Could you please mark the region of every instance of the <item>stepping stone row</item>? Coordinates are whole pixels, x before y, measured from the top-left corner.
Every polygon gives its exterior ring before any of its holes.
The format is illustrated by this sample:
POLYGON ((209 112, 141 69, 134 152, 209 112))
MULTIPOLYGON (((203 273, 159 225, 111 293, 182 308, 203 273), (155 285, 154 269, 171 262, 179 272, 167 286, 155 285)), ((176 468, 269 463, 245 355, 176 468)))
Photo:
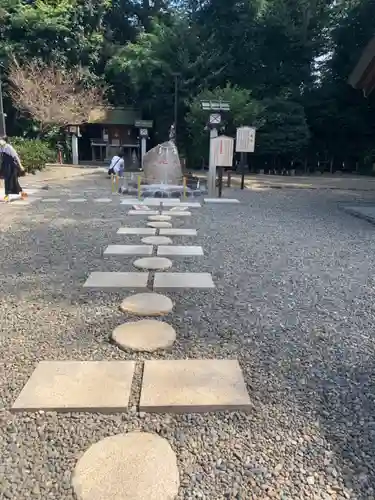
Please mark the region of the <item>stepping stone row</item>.
MULTIPOLYGON (((119 288, 136 289, 138 288, 147 289, 149 274, 148 272, 92 272, 84 284, 83 288, 104 289, 115 289, 119 288)), ((154 289, 181 289, 186 288, 209 289, 215 288, 212 278, 211 273, 196 273, 192 272, 178 273, 167 273, 155 272, 154 289)))
POLYGON ((173 199, 172 198, 166 199, 159 199, 151 198, 141 201, 137 199, 133 198, 131 199, 126 199, 121 202, 122 205, 131 206, 145 206, 143 207, 152 206, 156 206, 161 207, 159 206, 167 207, 165 206, 171 207, 175 206, 181 208, 200 208, 201 204, 198 202, 181 202, 179 198, 173 199))
MULTIPOLYGON (((162 236, 197 236, 197 229, 169 228, 160 228, 159 233, 162 236)), ((126 235, 156 235, 156 228, 140 228, 127 227, 121 228, 117 231, 117 234, 126 235)))
MULTIPOLYGON (((86 198, 70 198, 66 200, 69 203, 86 203, 84 202, 92 201, 96 203, 110 203, 115 200, 108 198, 95 198, 90 200, 86 198)), ((54 197, 56 198, 43 198, 40 200, 44 203, 58 203, 62 201, 62 198, 58 197, 54 197)))
MULTIPOLYGON (((173 499, 178 495, 179 475, 176 456, 166 440, 148 433, 128 433, 106 438, 91 446, 78 461, 72 477, 72 484, 77 500, 98 500, 128 498, 139 500, 151 498, 155 500, 173 499)), ((80 410, 85 411, 115 411, 128 409, 135 366, 134 361, 68 362, 40 362, 14 404, 13 410, 37 409, 64 411, 80 410)), ((227 409, 248 409, 250 403, 238 361, 212 360, 182 360, 178 361, 145 361, 140 400, 140 409, 144 411, 207 411, 227 409)), ((121 325, 113 331, 112 339, 120 348, 151 351, 171 346, 176 338, 176 332, 169 324, 152 320, 142 320, 121 325)), ((147 293, 128 297, 121 305, 122 311, 131 311, 135 306, 138 316, 141 310, 148 315, 169 312, 174 305, 167 297, 147 293)), ((120 274, 123 279, 141 283, 148 273, 106 273, 112 276, 120 274)), ((178 273, 171 273, 168 283, 172 283, 178 273)), ((150 247, 146 246, 138 251, 149 253, 150 247)), ((161 245, 158 250, 162 251, 171 247, 161 245)), ((162 274, 157 273, 154 278, 156 283, 162 274)), ((154 261, 162 258, 151 257, 154 261)))
POLYGON ((161 236, 154 236, 142 239, 146 243, 150 241, 151 245, 109 245, 104 251, 104 255, 137 255, 142 256, 144 255, 151 256, 153 252, 153 247, 154 245, 158 246, 157 251, 157 256, 204 256, 202 246, 184 246, 180 245, 174 246, 169 243, 173 243, 171 239, 161 236), (163 244, 167 242, 167 245, 163 244))
MULTIPOLYGON (((135 361, 40 361, 13 405, 12 411, 56 411, 60 412, 81 411, 93 412, 124 411, 128 410, 135 367, 135 361)), ((157 360, 145 361, 140 398, 140 410, 147 412, 201 412, 231 410, 250 410, 250 401, 243 378, 241 369, 237 360, 194 360, 157 360)), ((158 333, 170 342, 173 335, 172 329, 167 332, 162 325, 158 333)), ((128 332, 127 340, 137 342, 135 335, 128 332)), ((121 330, 116 332, 121 339, 121 330)), ((130 324, 129 329, 133 328, 135 324, 130 324)))

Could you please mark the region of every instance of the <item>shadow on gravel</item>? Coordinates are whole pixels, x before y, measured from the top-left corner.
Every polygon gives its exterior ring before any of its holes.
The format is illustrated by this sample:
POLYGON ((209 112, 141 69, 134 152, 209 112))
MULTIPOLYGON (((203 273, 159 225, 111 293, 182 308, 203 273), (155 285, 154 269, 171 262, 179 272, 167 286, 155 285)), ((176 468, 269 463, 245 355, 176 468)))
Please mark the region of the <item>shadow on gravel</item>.
POLYGON ((375 475, 374 471, 375 457, 375 364, 367 361, 363 366, 352 367, 342 364, 336 372, 330 375, 335 382, 331 385, 326 385, 320 389, 317 403, 319 404, 318 410, 323 431, 326 438, 331 444, 337 459, 341 461, 340 468, 347 487, 352 489, 354 493, 353 498, 360 499, 374 498, 375 492, 375 475))
POLYGON ((288 381, 284 379, 289 389, 291 398, 298 402, 301 412, 308 418, 316 420, 320 436, 330 445, 330 450, 322 461, 321 468, 326 471, 333 484, 342 480, 346 488, 352 491, 351 496, 338 498, 352 498, 358 500, 374 499, 375 492, 375 361, 363 358, 353 365, 339 353, 336 345, 322 342, 319 358, 319 350, 315 351, 315 357, 299 355, 298 368, 292 366, 288 374, 283 373, 288 381), (296 373, 300 376, 299 380, 293 377, 296 373))

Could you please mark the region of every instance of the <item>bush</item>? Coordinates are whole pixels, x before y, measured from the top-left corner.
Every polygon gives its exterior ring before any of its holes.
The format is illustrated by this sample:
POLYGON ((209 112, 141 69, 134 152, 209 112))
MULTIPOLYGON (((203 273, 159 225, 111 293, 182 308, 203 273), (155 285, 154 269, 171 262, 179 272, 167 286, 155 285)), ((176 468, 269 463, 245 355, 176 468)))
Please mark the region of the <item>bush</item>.
POLYGON ((46 163, 55 162, 57 154, 50 146, 49 144, 39 139, 28 139, 20 137, 9 137, 9 143, 14 147, 21 159, 22 164, 26 172, 32 173, 33 172, 44 169, 46 163))

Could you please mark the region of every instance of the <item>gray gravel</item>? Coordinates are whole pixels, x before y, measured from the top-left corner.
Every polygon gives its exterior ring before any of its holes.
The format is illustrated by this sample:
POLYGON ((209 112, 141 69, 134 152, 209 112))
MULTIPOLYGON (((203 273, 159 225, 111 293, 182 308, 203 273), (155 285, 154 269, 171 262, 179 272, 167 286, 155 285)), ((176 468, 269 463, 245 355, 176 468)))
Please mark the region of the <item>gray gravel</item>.
MULTIPOLYGON (((174 312, 165 319, 177 329, 178 339, 171 351, 138 355, 121 351, 108 342, 110 333, 125 317, 117 308, 126 293, 88 292, 81 287, 88 273, 94 270, 131 270, 132 259, 101 256, 106 244, 140 242, 140 238, 115 235, 120 225, 137 224, 137 219, 124 216, 128 208, 117 204, 35 204, 27 208, 1 207, 0 340, 1 344, 0 385, 3 408, 0 415, 0 499, 74 499, 69 480, 78 456, 96 441, 111 434, 138 429, 155 432, 167 438, 177 454, 181 475, 179 500, 268 499, 292 500, 307 499, 373 499, 375 495, 375 346, 373 338, 375 319, 375 244, 375 227, 340 211, 338 203, 352 204, 358 195, 334 191, 282 190, 247 192, 232 190, 231 194, 242 199, 242 205, 210 205, 194 212, 191 222, 181 221, 180 226, 198 228, 198 238, 174 238, 177 244, 202 244, 206 257, 174 261, 173 270, 212 271, 217 288, 212 291, 188 291, 167 294, 177 303, 174 312), (254 407, 250 413, 222 413, 206 415, 158 415, 138 414, 134 405, 128 414, 10 414, 8 410, 39 359, 173 359, 182 358, 239 358, 254 407)), ((66 187, 73 197, 82 197, 82 187, 97 189, 97 197, 107 197, 110 183, 96 178, 51 188, 44 196, 55 197, 66 187)))

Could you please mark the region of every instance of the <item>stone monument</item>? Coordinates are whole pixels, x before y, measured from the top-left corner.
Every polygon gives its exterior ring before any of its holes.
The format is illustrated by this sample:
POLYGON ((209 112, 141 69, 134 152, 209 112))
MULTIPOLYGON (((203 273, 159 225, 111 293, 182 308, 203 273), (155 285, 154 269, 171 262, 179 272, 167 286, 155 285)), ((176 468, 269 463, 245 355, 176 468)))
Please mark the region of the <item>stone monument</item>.
POLYGON ((182 185, 183 179, 181 165, 176 145, 171 141, 167 141, 153 148, 146 153, 143 159, 144 181, 148 184, 153 184, 158 183, 168 185, 182 185))
POLYGON ((160 144, 148 151, 143 158, 143 173, 135 179, 132 177, 129 182, 119 190, 124 194, 136 195, 140 198, 152 197, 159 198, 190 196, 198 196, 206 193, 205 186, 199 185, 199 181, 193 185, 185 179, 185 184, 177 147, 174 141, 174 125, 170 130, 170 140, 160 144))

